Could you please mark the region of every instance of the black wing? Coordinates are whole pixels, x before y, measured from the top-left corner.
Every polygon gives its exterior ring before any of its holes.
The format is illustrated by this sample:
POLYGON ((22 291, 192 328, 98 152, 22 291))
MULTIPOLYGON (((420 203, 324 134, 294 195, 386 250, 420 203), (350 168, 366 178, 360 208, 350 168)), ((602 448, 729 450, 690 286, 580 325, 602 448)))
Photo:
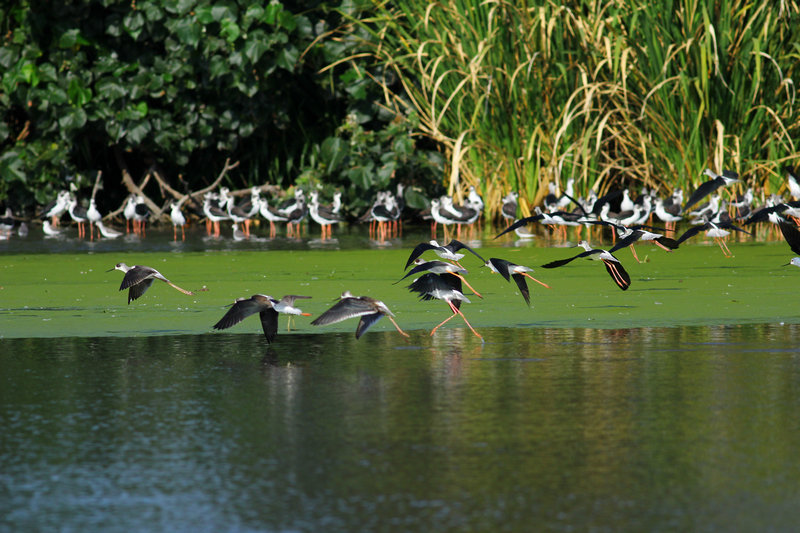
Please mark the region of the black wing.
POLYGON ((361 316, 371 313, 375 311, 375 307, 362 299, 353 297, 342 299, 310 323, 313 325, 324 325, 336 323, 347 319, 361 316))
POLYGON ((429 261, 416 266, 408 272, 399 280, 392 284, 396 284, 404 279, 415 274, 429 270, 436 264, 436 261, 429 261))
POLYGON ((671 250, 677 249, 679 246, 679 242, 674 239, 664 236, 662 236, 655 239, 658 243, 671 250))
POLYGON ((217 323, 212 326, 215 329, 227 329, 240 322, 246 318, 256 313, 260 313, 270 308, 272 306, 261 303, 252 298, 243 298, 237 299, 222 318, 217 323))
POLYGON ((544 214, 542 214, 532 216, 523 218, 518 220, 513 223, 507 228, 496 236, 495 239, 509 232, 526 225, 529 223, 538 221, 544 218, 544 214))
POLYGON ((709 223, 698 225, 690 228, 679 237, 676 242, 680 244, 688 239, 709 228, 709 223))
POLYGON ((782 233, 787 243, 795 254, 800 255, 800 230, 793 224, 787 221, 781 220, 779 224, 782 233))
POLYGON ((509 267, 512 264, 508 261, 503 259, 495 258, 490 258, 489 261, 498 272, 506 281, 510 281, 509 267))
POLYGON ((684 211, 688 211, 690 207, 696 204, 706 196, 710 194, 719 188, 725 183, 723 179, 719 178, 714 178, 703 183, 694 191, 683 208, 684 211))
POLYGON ((530 299, 529 290, 524 275, 520 274, 513 274, 512 276, 518 287, 527 305, 530 306, 530 299))
POLYGON ((137 265, 126 272, 121 283, 119 290, 123 290, 140 283, 151 275, 157 271, 149 267, 137 265))
MULTIPOLYGON (((142 281, 134 285, 131 285, 128 292, 128 305, 132 301, 137 299, 143 295, 152 284, 154 280, 151 278, 142 281)), ((122 288, 119 290, 123 290, 122 288)))
POLYGON ((264 334, 268 344, 271 344, 277 335, 278 325, 278 318, 279 314, 274 308, 269 308, 260 312, 260 318, 264 334))
POLYGON ((630 234, 623 238, 619 239, 615 245, 610 249, 608 251, 613 254, 613 252, 626 247, 633 244, 638 241, 641 237, 643 233, 638 230, 633 230, 630 234))
POLYGON ((455 239, 453 239, 445 246, 456 252, 462 249, 467 250, 481 260, 484 264, 486 260, 479 255, 476 251, 467 245, 462 242, 455 239))
POLYGON ((593 249, 588 251, 585 251, 570 258, 559 260, 554 261, 540 266, 543 268, 555 268, 563 266, 576 259, 589 256, 595 254, 600 253, 604 250, 598 249, 593 249))
POLYGON ((461 292, 462 288, 461 279, 457 276, 450 274, 442 274, 426 273, 419 278, 413 281, 408 287, 410 291, 419 293, 422 300, 427 300, 436 299, 430 293, 438 290, 443 291, 455 290, 461 292))
POLYGON ((630 277, 620 262, 616 262, 605 260, 603 262, 607 271, 613 280, 623 291, 628 289, 631 283, 630 277))
POLYGON ((379 312, 375 313, 361 316, 361 318, 357 327, 355 334, 356 339, 358 339, 375 323, 384 315, 379 312))
POLYGON ((404 270, 408 268, 414 261, 426 251, 439 248, 429 243, 421 243, 416 246, 412 251, 410 255, 404 268, 404 270))

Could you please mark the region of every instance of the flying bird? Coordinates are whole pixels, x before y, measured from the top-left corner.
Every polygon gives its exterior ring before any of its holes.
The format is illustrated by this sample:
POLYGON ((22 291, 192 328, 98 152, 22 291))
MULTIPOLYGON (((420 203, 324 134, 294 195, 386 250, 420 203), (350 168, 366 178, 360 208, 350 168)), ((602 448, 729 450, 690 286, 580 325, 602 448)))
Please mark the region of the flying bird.
POLYGON ((458 314, 460 315, 471 331, 484 342, 482 337, 470 324, 460 309, 461 301, 471 303, 461 291, 461 278, 451 273, 447 273, 439 274, 428 272, 412 282, 408 287, 410 291, 420 294, 420 300, 428 300, 437 299, 445 301, 449 306, 453 313, 447 318, 431 330, 430 336, 434 334, 436 330, 458 314))
POLYGON ((294 306, 295 300, 312 298, 309 296, 287 295, 278 300, 264 294, 256 294, 248 298, 238 298, 222 318, 211 327, 220 330, 229 328, 255 313, 259 313, 263 331, 267 342, 271 344, 277 335, 279 313, 292 315, 311 316, 311 314, 302 312, 299 308, 294 306))
POLYGON ((125 273, 119 290, 129 289, 128 294, 128 305, 132 301, 137 299, 144 294, 156 279, 163 281, 175 289, 187 295, 194 295, 194 293, 179 287, 170 281, 155 269, 150 267, 141 265, 129 266, 124 263, 117 263, 114 268, 107 271, 119 270, 125 273))
POLYGON ((585 258, 602 261, 612 279, 619 287, 623 291, 628 289, 631 283, 630 277, 623 267, 620 261, 608 251, 601 249, 593 249, 587 241, 580 241, 577 246, 583 247, 585 251, 569 258, 558 260, 542 265, 542 268, 555 268, 563 266, 576 259, 581 258, 585 258))
POLYGON ((357 340, 375 323, 384 315, 388 318, 402 335, 409 337, 398 325, 393 318, 395 316, 382 301, 365 296, 356 297, 348 291, 344 291, 337 303, 310 323, 316 326, 336 323, 351 318, 361 317, 355 334, 357 340))
POLYGON ((432 250, 442 259, 452 261, 456 263, 465 255, 458 253, 461 250, 466 250, 470 252, 483 262, 486 261, 477 252, 467 245, 460 241, 453 239, 446 245, 440 245, 436 240, 432 240, 428 243, 421 243, 416 246, 411 253, 404 268, 406 269, 419 257, 426 251, 432 250))
POLYGON ((704 174, 712 178, 700 185, 691 195, 683 208, 684 213, 691 207, 696 204, 706 196, 724 186, 730 185, 739 181, 738 174, 732 171, 724 170, 722 175, 718 175, 710 169, 705 169, 704 174))
POLYGON ((513 278, 519 289, 527 305, 530 306, 530 299, 529 290, 525 278, 529 278, 547 288, 551 288, 550 286, 540 281, 529 274, 534 269, 524 266, 515 264, 507 260, 496 258, 490 258, 485 264, 492 272, 499 273, 507 282, 513 278))

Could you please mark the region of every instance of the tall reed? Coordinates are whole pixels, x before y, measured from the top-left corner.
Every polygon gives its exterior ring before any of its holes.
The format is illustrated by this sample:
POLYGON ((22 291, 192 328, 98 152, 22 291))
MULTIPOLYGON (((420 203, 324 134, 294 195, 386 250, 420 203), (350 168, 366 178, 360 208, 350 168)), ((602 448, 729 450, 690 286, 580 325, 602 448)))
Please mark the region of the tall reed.
POLYGON ((529 3, 503 0, 443 0, 435 3, 419 0, 401 0, 392 2, 373 2, 373 16, 356 21, 371 36, 364 42, 375 61, 399 76, 399 87, 384 85, 387 106, 401 116, 413 112, 420 117, 420 132, 441 143, 450 160, 450 171, 443 179, 450 192, 458 194, 475 184, 484 195, 489 209, 496 209, 501 196, 513 188, 530 206, 540 201, 551 182, 562 187, 568 178, 575 178, 580 193, 602 192, 612 187, 644 185, 661 189, 690 188, 701 180, 703 168, 735 170, 747 176, 748 184, 776 189, 783 180, 782 166, 800 162, 797 145, 800 129, 793 78, 800 64, 800 49, 791 36, 797 34, 800 11, 797 2, 783 1, 773 6, 736 0, 714 3, 701 0, 644 3, 622 0, 529 3))

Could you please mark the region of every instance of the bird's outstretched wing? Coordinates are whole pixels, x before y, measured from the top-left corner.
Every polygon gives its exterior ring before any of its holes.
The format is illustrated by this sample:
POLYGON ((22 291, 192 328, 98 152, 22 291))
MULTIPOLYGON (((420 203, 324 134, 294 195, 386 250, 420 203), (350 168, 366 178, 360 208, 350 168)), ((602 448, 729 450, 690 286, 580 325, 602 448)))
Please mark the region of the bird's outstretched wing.
POLYGON ((530 306, 530 296, 529 291, 525 277, 523 274, 513 274, 512 276, 525 301, 528 306, 530 306))
POLYGON ((628 289, 631 283, 630 277, 623 267, 621 263, 607 260, 602 260, 605 266, 607 271, 615 283, 624 291, 628 289))
POLYGON ((383 313, 377 312, 370 314, 362 315, 358 325, 355 334, 357 340, 375 323, 383 316, 383 313))
POLYGON ((448 243, 447 247, 452 249, 455 252, 460 251, 458 250, 464 249, 470 252, 474 255, 484 263, 485 263, 485 259, 482 258, 474 249, 467 245, 462 242, 455 239, 453 239, 448 243))
POLYGON ((781 220, 779 226, 786 241, 794 253, 800 255, 800 231, 797 226, 787 221, 781 220))
POLYGON ((526 225, 529 223, 538 221, 543 219, 544 215, 540 214, 527 217, 518 220, 513 223, 507 228, 496 236, 495 239, 509 232, 526 225))
POLYGON ((588 257, 595 254, 601 253, 603 251, 600 249, 592 249, 578 254, 572 257, 560 260, 553 261, 546 264, 540 266, 543 268, 555 268, 563 266, 578 258, 588 257))
POLYGON ((404 268, 404 270, 408 268, 412 263, 426 251, 439 248, 429 243, 420 243, 413 249, 410 255, 404 268))
POLYGON ((310 323, 313 325, 326 325, 340 322, 347 319, 361 316, 375 312, 374 306, 359 298, 352 297, 342 299, 310 323))
POLYGON ((250 298, 238 298, 222 318, 217 323, 212 326, 215 329, 227 329, 240 322, 246 318, 256 313, 260 313, 267 309, 271 309, 271 305, 265 301, 258 301, 255 296, 250 298))
POLYGON ((279 314, 274 308, 269 308, 260 312, 260 318, 264 334, 268 344, 271 344, 277 336, 278 324, 278 318, 279 314))

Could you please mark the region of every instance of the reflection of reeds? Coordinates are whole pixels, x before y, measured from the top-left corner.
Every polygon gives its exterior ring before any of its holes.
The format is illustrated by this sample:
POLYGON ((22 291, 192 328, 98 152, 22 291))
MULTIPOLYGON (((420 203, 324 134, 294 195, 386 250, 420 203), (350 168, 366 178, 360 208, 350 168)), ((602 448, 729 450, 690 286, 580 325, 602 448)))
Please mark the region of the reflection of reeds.
POLYGON ((509 189, 520 190, 523 214, 547 192, 547 182, 563 185, 574 176, 581 194, 593 189, 600 194, 614 184, 689 188, 701 181, 704 167, 737 169, 752 184, 765 184, 774 191, 782 181, 780 166, 797 163, 798 115, 793 106, 796 92, 792 77, 800 62, 790 18, 799 8, 790 2, 778 8, 736 0, 722 9, 711 2, 575 2, 567 6, 555 3, 526 7, 504 0, 485 2, 454 0, 433 3, 415 0, 378 4, 376 17, 361 22, 371 34, 372 54, 399 77, 400 84, 384 86, 388 106, 402 114, 417 116, 421 132, 441 143, 448 152, 451 168, 447 183, 450 193, 460 194, 472 183, 483 193, 488 209, 498 209, 500 197, 509 189))

